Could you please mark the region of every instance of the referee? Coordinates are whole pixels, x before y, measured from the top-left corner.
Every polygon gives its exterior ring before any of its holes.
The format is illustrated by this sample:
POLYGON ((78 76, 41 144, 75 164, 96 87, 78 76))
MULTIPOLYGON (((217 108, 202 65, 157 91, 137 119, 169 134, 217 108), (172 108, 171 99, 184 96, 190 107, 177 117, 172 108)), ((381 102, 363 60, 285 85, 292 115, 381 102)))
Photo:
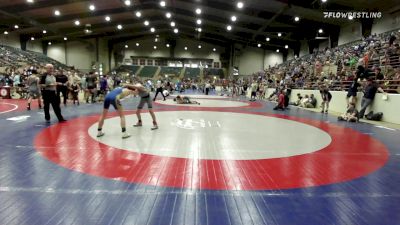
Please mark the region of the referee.
POLYGON ((42 95, 44 103, 44 108, 45 118, 46 122, 50 123, 50 116, 49 111, 50 103, 59 121, 60 122, 64 122, 66 121, 61 114, 60 104, 60 100, 57 96, 56 89, 57 91, 57 84, 55 76, 53 74, 53 70, 54 68, 52 64, 46 64, 45 69, 46 67, 46 73, 43 74, 41 78, 42 95))

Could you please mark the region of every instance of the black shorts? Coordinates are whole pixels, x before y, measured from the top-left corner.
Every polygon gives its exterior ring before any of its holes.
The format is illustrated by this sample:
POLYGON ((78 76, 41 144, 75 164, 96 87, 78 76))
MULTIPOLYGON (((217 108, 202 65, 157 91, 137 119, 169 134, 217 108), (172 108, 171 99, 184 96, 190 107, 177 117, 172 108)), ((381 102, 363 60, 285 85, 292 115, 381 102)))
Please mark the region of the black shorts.
POLYGON ((251 95, 252 97, 256 97, 256 93, 258 92, 251 92, 251 95))

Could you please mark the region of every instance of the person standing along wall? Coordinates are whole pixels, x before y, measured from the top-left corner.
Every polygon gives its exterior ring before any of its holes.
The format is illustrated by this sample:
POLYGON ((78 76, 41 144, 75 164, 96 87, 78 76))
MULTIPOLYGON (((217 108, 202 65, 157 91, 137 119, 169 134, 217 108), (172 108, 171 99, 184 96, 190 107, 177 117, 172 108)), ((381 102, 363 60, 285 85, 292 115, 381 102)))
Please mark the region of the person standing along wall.
POLYGON ((91 95, 91 103, 95 103, 95 100, 97 92, 97 76, 93 73, 95 72, 90 72, 88 76, 86 78, 87 91, 86 102, 89 103, 89 98, 91 95))
POLYGON ((68 78, 64 73, 63 71, 58 71, 56 78, 56 82, 58 83, 57 88, 57 97, 59 98, 59 102, 61 102, 61 92, 63 96, 63 102, 65 107, 67 105, 68 93, 68 78))
POLYGON ((207 81, 205 85, 205 94, 208 95, 209 95, 209 92, 211 88, 211 85, 209 81, 207 81))
POLYGON ((375 97, 376 93, 376 92, 385 93, 381 87, 375 82, 373 78, 369 78, 367 82, 367 84, 364 89, 364 95, 362 99, 361 105, 361 109, 359 113, 359 119, 364 117, 365 112, 368 106, 371 105, 375 97))
POLYGON ((321 113, 326 113, 327 115, 329 108, 329 104, 332 98, 332 96, 327 87, 323 87, 320 91, 322 100, 323 101, 322 104, 322 109, 321 113))
POLYGON ((40 84, 40 79, 35 75, 37 75, 37 71, 35 69, 27 79, 26 84, 26 85, 28 89, 28 101, 27 110, 31 110, 31 102, 33 98, 37 98, 38 100, 39 109, 43 108, 42 107, 41 101, 40 84))

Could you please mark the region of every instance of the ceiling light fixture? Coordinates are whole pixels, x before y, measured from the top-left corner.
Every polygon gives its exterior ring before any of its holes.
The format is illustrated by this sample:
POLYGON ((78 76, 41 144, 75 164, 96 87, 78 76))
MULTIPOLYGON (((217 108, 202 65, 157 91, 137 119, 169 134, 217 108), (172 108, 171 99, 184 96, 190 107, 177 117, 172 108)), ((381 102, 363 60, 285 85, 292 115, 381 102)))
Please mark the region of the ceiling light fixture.
POLYGON ((144 25, 147 26, 149 25, 149 21, 145 20, 147 21, 144 21, 144 25))
POLYGON ((61 14, 59 10, 55 10, 54 13, 56 16, 60 16, 60 14, 61 14))
POLYGON ((166 47, 169 48, 171 46, 168 44, 166 44, 166 47))
POLYGON ((196 29, 198 32, 202 32, 202 28, 198 28, 196 29))
POLYGON ((326 0, 320 0, 324 3, 328 1, 326 0))
POLYGON ((155 49, 157 49, 157 46, 152 47, 155 49))
POLYGON ((269 43, 270 39, 269 36, 268 38, 267 36, 266 41, 268 41, 269 43))
POLYGON ((237 18, 236 16, 232 16, 231 19, 232 22, 234 22, 238 19, 237 18))
POLYGON ((261 46, 260 42, 257 46, 260 48, 261 46))
POLYGON ((323 30, 321 29, 318 30, 319 33, 323 33, 323 30))
POLYGON ((171 27, 175 27, 176 25, 174 21, 173 21, 170 23, 171 27))
POLYGON ((9 34, 8 31, 4 31, 4 34, 7 35, 9 34))
POLYGON ((126 6, 130 6, 131 5, 131 1, 129 0, 125 0, 124 3, 126 6))
POLYGON ((203 47, 200 45, 198 45, 198 48, 201 49, 203 47))
POLYGON ((136 46, 139 47, 141 45, 138 43, 136 43, 136 46))
POLYGON ((48 42, 48 45, 52 45, 52 43, 50 42, 48 42))
POLYGON ((93 11, 95 10, 95 7, 92 3, 89 7, 90 10, 93 11))
POLYGON ((80 21, 78 20, 77 20, 73 23, 77 26, 81 25, 80 24, 80 21))
POLYGON ((176 34, 180 31, 176 28, 174 30, 175 35, 176 34))
POLYGON ((149 30, 153 33, 155 32, 155 28, 153 27, 149 30))
POLYGON ((279 49, 278 49, 275 51, 279 53, 279 49))
POLYGON ((282 35, 282 33, 278 33, 278 37, 281 37, 282 35))
POLYGON ((135 15, 136 15, 136 17, 140 18, 142 14, 141 13, 140 11, 137 11, 135 15))
POLYGON ((31 40, 34 41, 36 39, 33 37, 31 37, 31 40))
POLYGON ((184 50, 187 51, 189 49, 186 47, 184 47, 184 50))
POLYGON ((44 35, 45 34, 48 32, 45 30, 42 31, 44 35))
POLYGON ((197 19, 196 23, 199 25, 203 24, 202 23, 202 20, 201 19, 197 19))
POLYGON ((288 49, 288 45, 285 45, 285 49, 288 49))
POLYGON ((232 29, 232 26, 230 25, 229 25, 225 28, 229 31, 233 30, 232 29))
POLYGON ((110 16, 106 16, 105 19, 107 22, 111 21, 111 17, 110 16))
POLYGON ((237 4, 237 8, 242 9, 244 5, 244 3, 242 2, 238 2, 237 4))
POLYGON ((214 53, 216 50, 216 48, 213 48, 214 53))
POLYGON ((19 26, 18 25, 14 25, 15 30, 16 29, 19 29, 19 26))
POLYGON ((27 0, 27 3, 34 3, 34 0, 27 0))
POLYGON ((196 14, 200 15, 202 12, 203 11, 199 8, 197 8, 195 12, 196 12, 196 14))
POLYGON ((69 39, 66 37, 64 37, 64 41, 67 41, 69 39))
POLYGON ((121 30, 123 28, 122 25, 118 24, 120 25, 117 25, 117 29, 121 30))
POLYGON ((125 44, 125 48, 128 48, 130 46, 126 45, 125 44))
POLYGON ((166 6, 166 2, 164 1, 160 1, 160 5, 161 7, 165 7, 166 6))
POLYGON ((166 15, 167 18, 171 18, 171 16, 172 16, 170 12, 167 12, 166 15))
POLYGON ((294 19, 297 23, 300 19, 297 15, 294 19))

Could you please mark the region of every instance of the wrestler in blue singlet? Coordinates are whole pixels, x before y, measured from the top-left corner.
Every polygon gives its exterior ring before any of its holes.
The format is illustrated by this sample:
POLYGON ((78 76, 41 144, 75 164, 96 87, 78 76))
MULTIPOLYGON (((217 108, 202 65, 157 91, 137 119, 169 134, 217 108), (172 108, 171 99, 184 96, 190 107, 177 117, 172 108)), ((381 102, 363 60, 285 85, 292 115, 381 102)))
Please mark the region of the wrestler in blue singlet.
POLYGON ((119 101, 120 97, 119 97, 123 91, 123 89, 124 88, 120 87, 113 90, 106 95, 104 103, 104 109, 109 109, 111 103, 111 105, 113 105, 115 109, 118 109, 118 105, 120 105, 119 101))

